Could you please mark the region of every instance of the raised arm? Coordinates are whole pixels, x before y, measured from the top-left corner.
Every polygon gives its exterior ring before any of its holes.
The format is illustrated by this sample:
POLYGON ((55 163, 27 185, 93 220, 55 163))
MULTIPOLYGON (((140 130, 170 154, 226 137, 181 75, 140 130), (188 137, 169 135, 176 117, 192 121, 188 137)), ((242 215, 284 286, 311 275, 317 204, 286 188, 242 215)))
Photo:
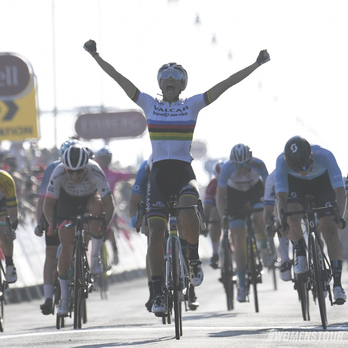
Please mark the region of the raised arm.
POLYGON ((99 65, 109 76, 115 80, 131 99, 137 89, 135 85, 130 81, 122 75, 111 65, 107 62, 101 58, 97 51, 96 42, 92 40, 88 40, 83 46, 86 51, 89 52, 99 65))
POLYGON ((256 62, 245 68, 232 75, 228 78, 219 83, 213 87, 208 91, 208 94, 210 102, 214 101, 223 93, 228 89, 234 85, 238 83, 244 79, 260 66, 270 60, 270 57, 267 50, 262 50, 259 54, 258 58, 257 58, 256 62))

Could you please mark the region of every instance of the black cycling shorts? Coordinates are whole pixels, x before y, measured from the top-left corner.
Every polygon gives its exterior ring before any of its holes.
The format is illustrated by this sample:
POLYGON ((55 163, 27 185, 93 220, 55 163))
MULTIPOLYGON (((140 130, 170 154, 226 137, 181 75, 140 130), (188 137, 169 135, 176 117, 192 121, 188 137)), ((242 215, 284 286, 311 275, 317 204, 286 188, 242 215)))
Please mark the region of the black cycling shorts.
POLYGON ((242 191, 232 188, 228 186, 227 189, 227 212, 231 221, 236 220, 245 220, 246 217, 243 211, 246 204, 250 204, 250 208, 262 208, 263 206, 264 186, 260 179, 256 184, 246 191, 242 191))
MULTIPOLYGON (((199 198, 199 189, 196 177, 190 163, 176 160, 162 160, 164 161, 155 162, 152 167, 148 184, 147 199, 147 207, 166 207, 171 195, 176 195, 178 200, 185 195, 192 195, 199 198)), ((165 214, 161 213, 162 217, 165 214)), ((153 213, 151 213, 152 217, 153 213)))
MULTIPOLYGON (((306 195, 312 195, 314 200, 313 200, 316 207, 323 207, 330 206, 336 199, 336 195, 331 183, 328 172, 326 171, 321 175, 313 179, 309 180, 298 178, 288 174, 289 192, 287 201, 288 203, 295 202, 300 203, 304 205, 306 195)), ((326 215, 333 215, 333 213, 327 212, 320 212, 316 215, 320 218, 326 215)))
MULTIPOLYGON (((90 195, 86 196, 72 196, 67 193, 62 187, 60 190, 57 208, 57 216, 64 216, 75 217, 78 215, 82 215, 88 211, 88 206, 89 200, 93 195, 97 194, 97 191, 90 195)), ((63 219, 57 219, 57 223, 58 225, 64 221, 63 219)))

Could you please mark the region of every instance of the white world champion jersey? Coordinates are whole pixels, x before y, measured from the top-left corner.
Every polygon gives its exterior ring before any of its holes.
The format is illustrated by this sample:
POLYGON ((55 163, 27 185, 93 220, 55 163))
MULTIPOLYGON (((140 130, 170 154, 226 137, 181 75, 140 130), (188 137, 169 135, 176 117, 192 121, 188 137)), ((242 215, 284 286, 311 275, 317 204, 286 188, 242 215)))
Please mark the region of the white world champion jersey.
POLYGON ((90 160, 87 164, 85 173, 82 182, 76 183, 69 179, 69 176, 67 175, 65 166, 62 163, 57 166, 52 173, 49 182, 45 196, 57 199, 59 198, 60 189, 63 188, 67 193, 69 195, 77 197, 89 196, 90 195, 97 191, 101 197, 104 197, 111 194, 110 188, 105 176, 102 170, 98 164, 94 160, 90 160))

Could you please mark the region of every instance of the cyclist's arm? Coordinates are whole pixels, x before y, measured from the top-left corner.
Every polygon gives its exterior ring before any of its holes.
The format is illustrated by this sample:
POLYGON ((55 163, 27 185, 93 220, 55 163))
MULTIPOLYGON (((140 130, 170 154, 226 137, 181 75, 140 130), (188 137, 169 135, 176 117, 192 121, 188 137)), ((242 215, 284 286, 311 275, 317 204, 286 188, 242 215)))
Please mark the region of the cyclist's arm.
POLYGON ((114 203, 112 196, 113 195, 107 195, 101 198, 101 199, 104 206, 105 213, 106 227, 110 223, 113 217, 115 208, 114 203))
POLYGON ((104 60, 102 59, 98 53, 97 53, 93 55, 93 57, 102 69, 112 78, 116 81, 125 92, 128 96, 131 99, 133 95, 137 89, 135 85, 130 81, 118 72, 114 67, 104 60))
POLYGON ((266 224, 266 225, 270 223, 269 222, 272 216, 275 216, 273 215, 274 211, 274 206, 272 205, 265 205, 264 208, 263 214, 264 220, 266 224))
POLYGON ((41 223, 40 222, 43 211, 44 197, 39 197, 37 204, 37 208, 36 213, 37 224, 41 223))
POLYGON ((228 89, 236 84, 240 82, 248 76, 255 70, 259 67, 259 64, 256 62, 232 75, 228 78, 226 80, 222 81, 210 89, 207 93, 209 97, 209 101, 212 103, 213 102, 222 94, 228 89))
POLYGON ((143 199, 143 195, 134 193, 133 192, 130 198, 129 207, 129 214, 131 218, 135 216, 136 216, 137 210, 137 203, 141 202, 143 199))
POLYGON ((16 207, 10 207, 12 208, 7 208, 7 211, 10 218, 11 223, 13 223, 17 221, 18 224, 18 208, 16 207))
POLYGON ((344 217, 345 216, 346 204, 346 195, 344 187, 339 187, 335 189, 334 188, 336 195, 336 199, 339 211, 340 217, 344 217))
POLYGON ((226 200, 227 188, 225 187, 217 187, 217 191, 216 202, 217 209, 221 218, 224 216, 225 209, 226 205, 226 200))
POLYGON ((284 212, 286 212, 288 211, 287 204, 288 193, 286 192, 279 192, 275 195, 277 195, 277 197, 278 210, 279 214, 282 208, 284 212))
POLYGON ((51 224, 52 213, 54 212, 55 205, 57 201, 57 199, 50 197, 48 197, 46 196, 43 207, 44 214, 46 219, 50 226, 51 224))

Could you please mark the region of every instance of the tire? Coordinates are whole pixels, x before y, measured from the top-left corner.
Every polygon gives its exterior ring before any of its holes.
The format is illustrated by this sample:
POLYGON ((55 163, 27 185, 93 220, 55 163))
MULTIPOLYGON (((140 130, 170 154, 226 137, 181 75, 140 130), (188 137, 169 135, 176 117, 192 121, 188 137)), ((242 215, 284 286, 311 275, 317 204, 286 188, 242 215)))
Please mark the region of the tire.
POLYGON ((313 258, 314 278, 318 301, 321 320, 323 329, 326 330, 328 324, 326 306, 325 302, 324 289, 325 291, 324 282, 325 280, 323 276, 324 270, 324 263, 321 249, 319 240, 317 240, 315 235, 312 231, 311 236, 311 246, 313 258))
POLYGON ((253 286, 254 301, 255 307, 255 312, 258 313, 259 311, 258 295, 257 290, 257 283, 258 281, 257 276, 258 276, 256 268, 256 256, 254 250, 254 242, 253 238, 248 238, 250 257, 250 272, 251 282, 253 286))
POLYGON ((308 280, 307 275, 297 275, 297 279, 296 283, 300 304, 301 302, 301 306, 302 316, 304 321, 310 321, 309 301, 308 280))
POLYGON ((180 295, 180 271, 178 267, 180 265, 176 262, 179 258, 179 251, 177 242, 174 237, 172 240, 172 266, 173 286, 174 308, 175 330, 175 336, 178 341, 182 333, 182 310, 181 301, 179 297, 180 295))
POLYGON ((273 280, 274 290, 277 290, 277 278, 275 262, 277 261, 277 256, 276 249, 274 244, 274 240, 273 238, 269 238, 269 252, 271 257, 273 261, 271 268, 272 272, 273 280))
POLYGON ((4 330, 4 305, 5 289, 5 285, 2 278, 2 271, 0 268, 0 332, 3 332, 4 330))
POLYGON ((232 276, 233 278, 233 273, 232 254, 229 242, 225 238, 222 241, 222 254, 221 261, 223 266, 221 269, 221 276, 225 291, 226 295, 227 304, 227 308, 230 312, 230 310, 234 309, 234 290, 232 276))
POLYGON ((83 288, 83 271, 82 266, 83 268, 82 261, 81 246, 79 241, 77 241, 76 244, 75 266, 74 283, 74 329, 81 328, 81 304, 83 288))

